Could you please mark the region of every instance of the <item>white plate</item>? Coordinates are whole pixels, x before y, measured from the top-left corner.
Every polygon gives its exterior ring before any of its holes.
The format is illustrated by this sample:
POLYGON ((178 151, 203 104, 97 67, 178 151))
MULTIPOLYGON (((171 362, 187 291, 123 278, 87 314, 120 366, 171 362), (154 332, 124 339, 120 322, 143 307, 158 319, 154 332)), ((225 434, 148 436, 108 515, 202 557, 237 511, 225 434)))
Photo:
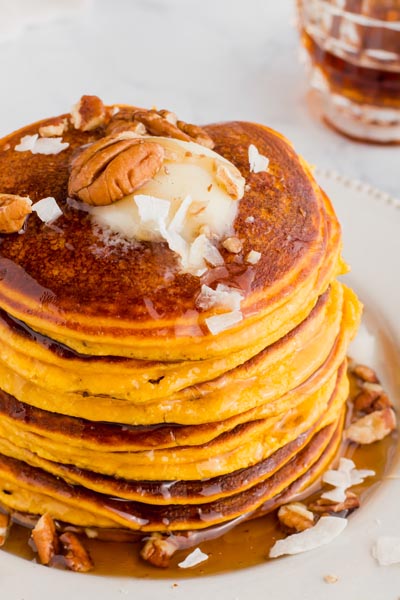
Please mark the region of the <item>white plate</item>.
MULTIPOLYGON (((397 460, 390 475, 384 480, 368 502, 352 516, 344 533, 328 546, 301 555, 279 559, 256 567, 224 575, 178 581, 178 587, 171 586, 176 580, 153 581, 102 577, 51 570, 4 553, 0 555, 1 596, 6 600, 89 600, 117 600, 121 598, 137 598, 141 600, 172 599, 201 600, 205 598, 223 600, 319 600, 323 598, 343 600, 397 600, 400 592, 400 565, 379 567, 371 555, 371 546, 379 535, 400 535, 399 501, 400 497, 400 468, 397 460), (336 584, 326 584, 322 577, 328 574, 339 576, 336 584)), ((380 192, 357 182, 350 181, 328 172, 317 172, 318 179, 333 201, 343 227, 345 259, 353 266, 349 281, 367 305, 364 328, 354 352, 362 354, 377 368, 392 398, 399 407, 400 373, 400 314, 400 203, 380 192)))

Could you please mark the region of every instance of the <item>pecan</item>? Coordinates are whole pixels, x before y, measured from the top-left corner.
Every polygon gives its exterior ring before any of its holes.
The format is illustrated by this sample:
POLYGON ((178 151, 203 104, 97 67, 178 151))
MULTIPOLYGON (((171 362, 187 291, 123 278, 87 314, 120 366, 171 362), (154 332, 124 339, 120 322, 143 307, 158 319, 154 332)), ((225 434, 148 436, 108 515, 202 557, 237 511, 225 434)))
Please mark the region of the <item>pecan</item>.
POLYGON ((42 137, 53 137, 62 136, 66 129, 67 129, 68 125, 67 119, 61 119, 57 118, 59 119, 54 119, 54 121, 46 125, 39 128, 39 135, 42 137))
POLYGON ((91 205, 108 205, 120 199, 138 189, 155 176, 162 166, 164 155, 163 148, 159 144, 143 140, 128 132, 107 136, 83 150, 73 162, 68 187, 69 195, 77 198, 91 205))
POLYGON ((51 516, 46 512, 38 521, 32 531, 31 536, 38 552, 40 562, 44 565, 48 565, 54 557, 59 552, 59 543, 54 522, 51 516))
POLYGON ((237 253, 241 252, 242 248, 242 243, 240 239, 236 237, 227 237, 222 243, 222 245, 225 249, 231 253, 237 254, 237 253))
POLYGON ((178 545, 173 536, 165 536, 159 533, 153 533, 149 539, 145 543, 140 552, 140 555, 142 559, 157 567, 168 568, 170 559, 177 550, 178 549, 178 545))
POLYGON ((280 522, 287 529, 298 532, 311 528, 314 524, 314 514, 303 504, 298 502, 294 502, 280 507, 277 514, 280 522))
POLYGON ((107 116, 106 108, 100 98, 96 96, 85 95, 72 107, 71 114, 71 122, 76 129, 83 131, 91 131, 105 124, 107 116))
POLYGON ((22 227, 28 214, 32 213, 31 200, 27 197, 23 197, 16 195, 0 193, 0 233, 14 233, 19 231, 22 227))
POLYGON ((360 364, 350 365, 351 372, 358 378, 362 381, 365 382, 375 383, 379 383, 379 380, 374 370, 366 365, 360 364))
POLYGON ((208 134, 200 127, 196 125, 186 123, 182 121, 178 120, 177 123, 178 128, 199 144, 209 148, 213 149, 215 145, 214 142, 208 134))
POLYGON ((238 169, 232 165, 221 163, 216 164, 216 181, 226 190, 230 197, 236 200, 240 200, 244 194, 245 180, 238 169))
POLYGON ((354 493, 350 491, 346 491, 346 499, 342 502, 334 502, 328 499, 324 498, 320 498, 313 502, 308 505, 309 510, 313 511, 313 512, 324 516, 345 511, 349 512, 354 510, 360 506, 360 502, 358 496, 354 493))
POLYGON ((209 148, 214 148, 214 142, 206 132, 201 127, 178 120, 176 116, 173 112, 166 110, 147 110, 122 108, 115 116, 113 116, 107 126, 106 132, 107 134, 125 131, 132 131, 136 132, 140 135, 150 134, 150 135, 174 138, 184 141, 193 141, 209 148))
POLYGON ((2 547, 5 543, 8 537, 9 532, 11 527, 11 519, 9 514, 7 513, 0 513, 0 547, 2 547))
POLYGON ((355 397, 353 401, 354 408, 357 412, 370 413, 378 410, 382 410, 391 406, 391 404, 387 394, 382 391, 382 393, 376 392, 366 389, 362 389, 355 397))
POLYGON ((89 553, 82 544, 77 535, 71 532, 65 532, 59 537, 63 550, 63 558, 66 566, 71 570, 77 572, 87 572, 93 568, 93 563, 89 553))
POLYGON ((170 137, 184 141, 193 141, 191 137, 185 133, 178 127, 162 116, 154 110, 135 111, 134 119, 144 124, 149 133, 156 136, 170 137))
POLYGON ((392 408, 385 408, 385 409, 375 411, 364 416, 352 423, 345 432, 345 437, 349 440, 361 444, 369 444, 382 439, 388 435, 392 431, 396 428, 396 417, 392 408))

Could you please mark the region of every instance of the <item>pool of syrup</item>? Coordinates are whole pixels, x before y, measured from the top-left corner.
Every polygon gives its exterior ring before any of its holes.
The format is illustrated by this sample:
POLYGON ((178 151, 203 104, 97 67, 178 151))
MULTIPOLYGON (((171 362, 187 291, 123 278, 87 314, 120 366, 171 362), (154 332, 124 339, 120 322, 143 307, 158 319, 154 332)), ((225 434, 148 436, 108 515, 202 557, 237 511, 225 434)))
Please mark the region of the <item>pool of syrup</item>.
MULTIPOLYGON (((251 520, 242 522, 220 537, 200 543, 201 550, 209 556, 208 560, 192 568, 182 569, 178 565, 193 549, 179 550, 172 558, 168 569, 161 569, 144 562, 140 557, 141 542, 108 542, 85 538, 84 543, 91 555, 95 566, 91 573, 99 575, 132 577, 147 579, 175 578, 179 579, 196 576, 211 575, 258 565, 267 561, 270 549, 276 540, 286 536, 279 527, 276 512, 251 520)), ((363 484, 351 488, 360 496, 361 502, 360 511, 364 510, 370 495, 388 472, 396 454, 398 439, 397 431, 375 444, 362 446, 348 445, 342 448, 340 454, 351 458, 358 469, 373 469, 376 475, 365 480, 363 484)), ((36 560, 36 555, 29 545, 30 529, 17 525, 13 525, 12 532, 2 550, 29 560, 36 560)), ((318 495, 320 487, 317 483, 312 489, 302 494, 298 499, 307 503, 307 499, 318 495)))

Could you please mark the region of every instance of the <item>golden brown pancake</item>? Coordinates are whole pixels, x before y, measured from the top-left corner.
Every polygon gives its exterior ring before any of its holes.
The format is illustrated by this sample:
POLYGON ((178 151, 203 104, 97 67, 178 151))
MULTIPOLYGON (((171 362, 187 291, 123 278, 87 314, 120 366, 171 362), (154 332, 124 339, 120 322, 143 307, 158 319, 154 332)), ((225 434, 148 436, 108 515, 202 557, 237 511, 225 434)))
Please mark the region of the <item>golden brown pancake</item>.
POLYGON ((308 166, 280 134, 254 123, 229 122, 206 127, 218 153, 234 164, 246 179, 245 193, 239 204, 233 231, 244 247, 236 254, 219 247, 225 263, 197 276, 182 271, 177 255, 163 242, 124 241, 124 245, 109 244, 88 212, 67 197, 72 159, 87 145, 106 135, 103 126, 85 134, 70 125, 62 137, 70 146, 55 156, 14 151, 21 138, 52 120, 46 120, 17 131, 0 142, 0 193, 27 195, 34 201, 48 196, 55 198, 63 214, 53 223, 44 223, 32 212, 21 233, 0 235, 0 504, 8 510, 39 516, 45 512, 67 525, 117 531, 168 532, 210 529, 274 509, 314 482, 333 460, 340 444, 347 395, 346 352, 359 324, 361 305, 353 292, 335 280, 347 268, 341 258, 341 232, 330 201, 314 180, 308 166), (220 307, 199 310, 197 300, 204 284, 214 288, 219 282, 242 292, 240 308, 243 320, 213 336, 205 319, 221 313, 220 307), (250 172, 248 149, 251 143, 270 161, 266 172, 250 172), (262 255, 254 265, 244 259, 252 249, 262 255))

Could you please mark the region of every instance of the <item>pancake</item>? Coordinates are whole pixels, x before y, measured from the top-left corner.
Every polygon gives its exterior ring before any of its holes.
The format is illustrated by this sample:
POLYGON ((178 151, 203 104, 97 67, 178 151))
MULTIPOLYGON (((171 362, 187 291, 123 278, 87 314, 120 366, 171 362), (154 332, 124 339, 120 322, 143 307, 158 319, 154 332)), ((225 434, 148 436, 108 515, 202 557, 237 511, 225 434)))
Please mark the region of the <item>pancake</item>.
POLYGON ((25 150, 24 139, 56 121, 49 119, 31 125, 0 140, 0 194, 28 195, 34 203, 49 197, 57 202, 59 214, 55 221, 43 219, 34 204, 20 232, 0 233, 0 506, 18 520, 23 512, 28 521, 47 513, 62 527, 93 528, 100 537, 164 532, 196 537, 196 531, 215 536, 238 521, 271 511, 317 481, 337 454, 340 446, 349 387, 346 369, 347 348, 358 327, 362 307, 354 293, 335 278, 348 269, 341 257, 341 230, 330 201, 313 178, 310 168, 283 136, 259 124, 232 122, 210 125, 191 136, 164 122, 163 134, 143 125, 137 134, 138 108, 123 107, 119 115, 106 107, 104 121, 88 131, 77 129, 68 114, 55 119, 68 119, 62 137, 69 147, 48 156, 25 150), (87 184, 81 196, 74 177, 95 163, 95 177, 105 181, 110 151, 113 159, 122 148, 158 150, 159 169, 133 190, 131 183, 143 167, 129 163, 107 189, 87 184), (221 202, 198 231, 195 218, 208 209, 196 200, 200 181, 213 182, 202 191, 221 202), (182 218, 180 234, 174 237, 150 206, 159 207, 179 202, 168 226, 182 218), (192 250, 202 238, 204 269, 190 270, 182 248, 192 250), (269 159, 268 169, 254 169, 249 162, 249 145, 269 159), (228 317, 234 320, 214 330, 210 323, 228 317), (135 221, 134 236, 125 226, 128 219, 135 221), (151 216, 142 216, 140 201, 151 216), (193 228, 196 242, 187 236, 193 228))

